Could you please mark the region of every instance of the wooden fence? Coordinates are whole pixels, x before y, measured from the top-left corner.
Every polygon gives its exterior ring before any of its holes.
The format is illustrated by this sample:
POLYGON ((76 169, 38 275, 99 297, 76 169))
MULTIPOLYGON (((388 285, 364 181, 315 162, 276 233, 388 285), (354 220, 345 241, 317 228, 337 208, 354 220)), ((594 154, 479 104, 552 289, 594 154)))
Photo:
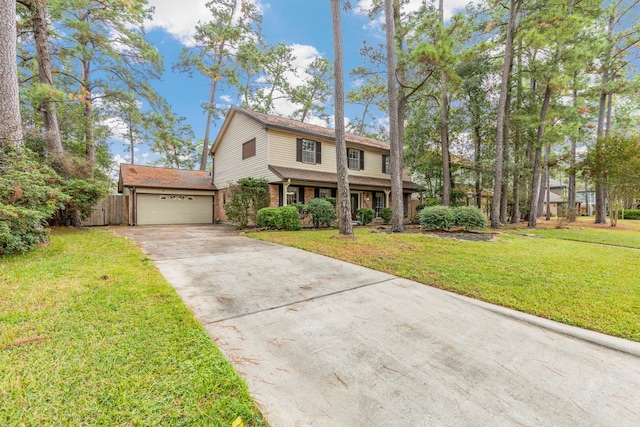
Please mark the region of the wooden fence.
POLYGON ((91 216, 82 222, 82 226, 94 226, 117 225, 127 225, 129 222, 128 195, 109 195, 104 199, 100 200, 94 208, 91 216))

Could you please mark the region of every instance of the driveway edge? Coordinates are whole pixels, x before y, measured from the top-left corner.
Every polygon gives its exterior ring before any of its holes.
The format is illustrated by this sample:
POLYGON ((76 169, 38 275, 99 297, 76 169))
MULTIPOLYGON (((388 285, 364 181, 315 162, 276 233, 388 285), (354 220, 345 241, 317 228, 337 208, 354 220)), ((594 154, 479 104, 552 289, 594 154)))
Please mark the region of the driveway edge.
POLYGON ((442 290, 453 297, 467 302, 492 312, 540 327, 566 336, 585 341, 628 354, 635 356, 640 358, 640 343, 633 341, 561 323, 548 319, 521 312, 516 310, 500 306, 444 290, 442 290))

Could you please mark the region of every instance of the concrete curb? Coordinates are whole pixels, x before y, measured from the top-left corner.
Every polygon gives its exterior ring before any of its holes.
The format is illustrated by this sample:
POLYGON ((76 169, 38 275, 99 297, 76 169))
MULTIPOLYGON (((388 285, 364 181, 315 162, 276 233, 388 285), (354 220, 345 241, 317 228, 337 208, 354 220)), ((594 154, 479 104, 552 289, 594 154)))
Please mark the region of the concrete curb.
POLYGON ((570 337, 588 342, 638 357, 640 357, 640 342, 636 342, 573 326, 564 324, 554 321, 521 312, 464 296, 447 291, 442 291, 447 293, 451 296, 495 313, 540 327, 570 337))

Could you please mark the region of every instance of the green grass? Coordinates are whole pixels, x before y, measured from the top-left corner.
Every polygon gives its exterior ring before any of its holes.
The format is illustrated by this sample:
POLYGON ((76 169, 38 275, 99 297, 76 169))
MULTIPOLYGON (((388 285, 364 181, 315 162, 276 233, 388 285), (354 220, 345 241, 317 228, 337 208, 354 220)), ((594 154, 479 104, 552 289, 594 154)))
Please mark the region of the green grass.
POLYGON ((550 224, 542 224, 546 228, 532 229, 526 229, 526 231, 521 228, 514 230, 508 230, 511 232, 533 234, 547 238, 568 240, 594 243, 640 249, 640 221, 632 220, 619 221, 617 227, 612 227, 608 224, 595 226, 593 223, 593 217, 581 218, 576 222, 568 224, 568 228, 563 228, 557 229, 548 227, 556 223, 552 220, 550 224))
POLYGON ((357 228, 355 239, 333 238, 337 231, 268 232, 248 234, 252 237, 292 246, 344 260, 444 289, 558 321, 633 340, 640 341, 640 251, 557 239, 528 237, 504 233, 491 242, 461 241, 441 238, 423 234, 401 234, 371 233, 369 228, 357 228))
POLYGON ((185 425, 228 426, 241 415, 246 425, 263 425, 261 416, 243 381, 211 341, 206 332, 153 265, 132 242, 104 230, 75 231, 71 230, 54 230, 51 243, 25 255, 2 259, 0 266, 0 426, 115 425, 185 425))

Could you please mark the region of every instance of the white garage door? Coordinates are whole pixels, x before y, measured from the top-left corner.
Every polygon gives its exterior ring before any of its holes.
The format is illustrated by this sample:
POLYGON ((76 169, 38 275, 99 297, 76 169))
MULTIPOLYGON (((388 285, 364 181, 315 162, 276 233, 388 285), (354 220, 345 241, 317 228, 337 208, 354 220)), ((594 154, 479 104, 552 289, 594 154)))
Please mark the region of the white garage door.
POLYGON ((160 224, 201 224, 213 222, 213 200, 212 196, 203 196, 172 194, 137 194, 137 222, 139 225, 160 224))

